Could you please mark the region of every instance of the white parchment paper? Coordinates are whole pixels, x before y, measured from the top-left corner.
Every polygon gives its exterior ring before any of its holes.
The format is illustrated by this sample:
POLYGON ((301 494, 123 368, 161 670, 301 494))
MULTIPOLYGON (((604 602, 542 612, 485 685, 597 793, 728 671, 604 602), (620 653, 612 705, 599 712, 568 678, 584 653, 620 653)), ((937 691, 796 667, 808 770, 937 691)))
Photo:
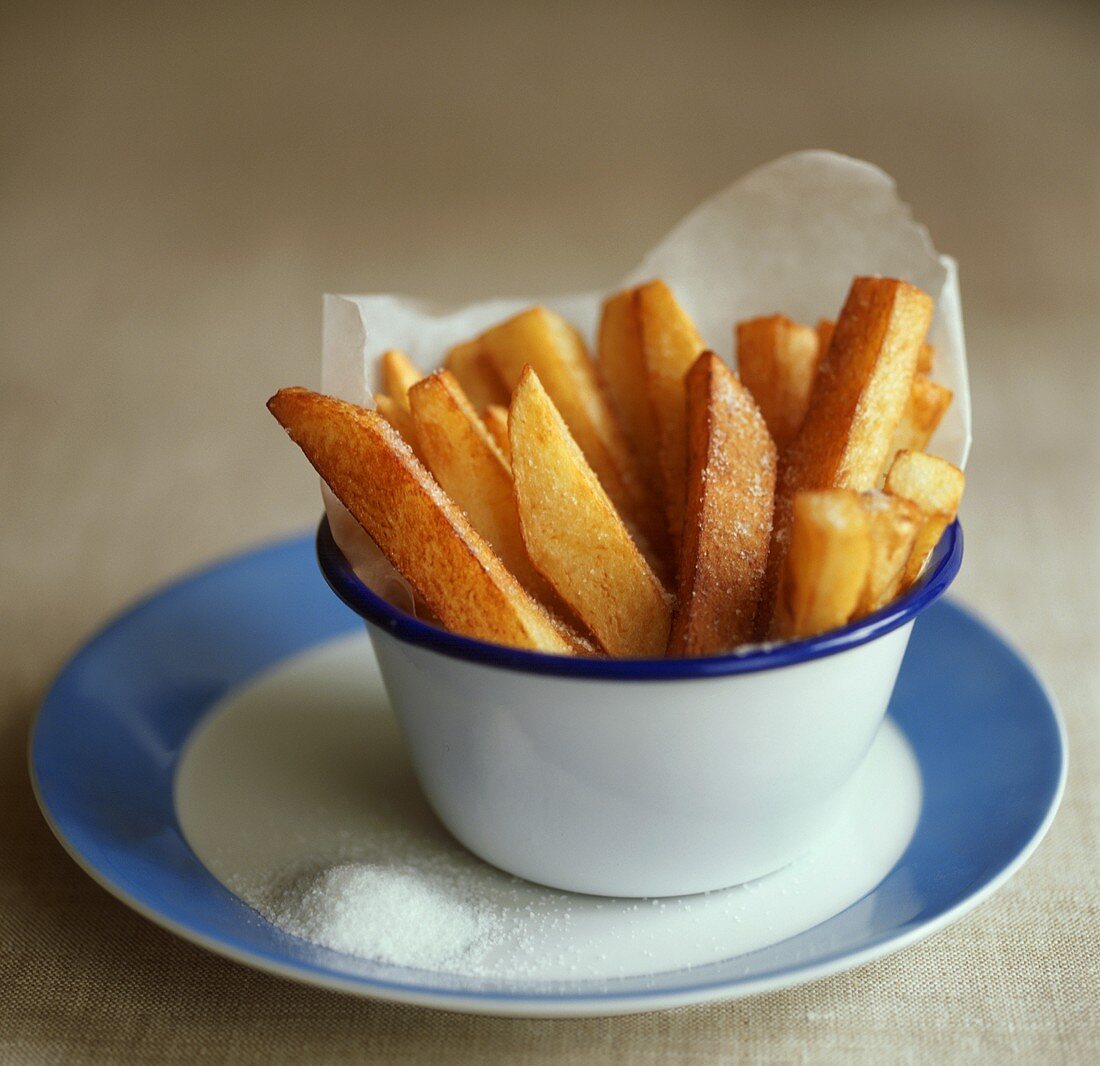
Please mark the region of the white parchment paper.
MULTIPOLYGON (((400 348, 425 370, 439 367, 449 347, 466 340, 533 303, 541 303, 569 318, 592 342, 603 298, 623 287, 658 277, 669 283, 711 348, 732 364, 734 322, 775 311, 811 324, 821 317, 836 318, 854 275, 878 274, 904 279, 929 292, 937 302, 930 338, 939 353, 933 376, 955 392, 954 400, 928 450, 964 467, 971 443, 970 401, 957 271, 953 259, 936 251, 925 228, 913 220, 909 206, 898 198, 894 180, 873 165, 827 151, 803 151, 760 167, 699 206, 661 240, 633 271, 596 292, 574 295, 497 298, 452 309, 397 295, 327 295, 324 302, 322 391, 370 407, 376 387, 376 359, 387 348, 400 348)), ((335 538, 364 581, 407 610, 407 591, 368 537, 327 491, 325 499, 335 538)))

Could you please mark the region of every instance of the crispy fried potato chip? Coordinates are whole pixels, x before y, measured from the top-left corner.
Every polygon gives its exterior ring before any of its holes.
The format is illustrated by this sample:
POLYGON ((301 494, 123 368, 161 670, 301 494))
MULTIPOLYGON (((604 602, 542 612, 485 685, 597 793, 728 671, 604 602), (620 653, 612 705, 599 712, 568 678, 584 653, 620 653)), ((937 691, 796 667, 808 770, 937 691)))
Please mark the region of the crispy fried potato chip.
POLYGON ((933 381, 925 374, 918 372, 914 380, 907 403, 892 442, 889 456, 884 467, 884 473, 892 466, 894 458, 901 450, 924 451, 954 398, 952 391, 939 383, 933 381))
POLYGON ((867 516, 858 493, 845 489, 799 492, 792 502, 789 550, 786 554, 772 629, 773 638, 784 639, 809 637, 847 623, 852 617, 866 583, 871 557, 871 540, 867 516))
POLYGON ((416 434, 416 428, 410 411, 407 406, 399 403, 392 397, 384 393, 375 394, 374 400, 378 411, 421 460, 423 460, 416 434))
POLYGON ((380 360, 381 372, 384 391, 408 413, 409 407, 407 396, 408 390, 424 375, 404 353, 394 348, 383 353, 380 360))
POLYGON ((935 348, 926 341, 922 343, 918 356, 917 367, 917 373, 927 375, 932 372, 936 354, 935 348))
POLYGON ((270 411, 298 444, 328 486, 447 628, 473 638, 555 654, 572 654, 573 648, 546 611, 528 594, 415 457, 412 451, 379 413, 300 388, 282 389, 267 402, 270 411))
POLYGON ((685 419, 685 374, 706 347, 695 327, 666 283, 657 279, 635 289, 636 308, 646 369, 647 386, 655 420, 665 508, 673 553, 678 558, 684 518, 687 443, 685 419))
POLYGON ((601 649, 614 656, 661 656, 666 646, 670 622, 670 604, 667 594, 639 551, 616 510, 533 369, 525 369, 514 392, 508 420, 516 497, 525 544, 533 562, 594 636, 601 649))
POLYGON ((605 395, 603 385, 581 335, 560 316, 542 307, 532 307, 484 333, 479 340, 509 387, 515 389, 526 365, 531 365, 607 493, 639 541, 639 546, 656 561, 664 527, 657 501, 649 495, 635 457, 605 395))
POLYGON ((816 326, 816 330, 818 345, 818 363, 822 359, 827 351, 832 339, 835 328, 835 321, 823 318, 818 320, 816 326))
POLYGON ((465 513, 471 524, 496 552, 504 564, 528 591, 552 611, 557 605, 557 598, 529 559, 522 536, 510 469, 499 449, 453 375, 442 369, 421 380, 409 390, 409 399, 423 461, 440 486, 465 513))
POLYGON ((919 349, 932 318, 932 300, 928 295, 906 282, 879 277, 861 277, 854 279, 829 346, 815 377, 809 408, 799 432, 780 458, 767 588, 769 598, 773 598, 784 563, 795 495, 801 491, 840 488, 867 491, 876 485, 913 382, 919 349))
POLYGON ((912 501, 924 512, 924 518, 901 581, 901 591, 905 590, 916 580, 947 526, 954 520, 965 487, 965 476, 961 470, 943 459, 915 451, 903 450, 897 454, 886 477, 885 490, 888 494, 912 501))
POLYGON ((860 595, 854 617, 859 618, 884 606, 895 598, 900 588, 903 575, 925 515, 917 505, 908 500, 876 491, 861 494, 860 500, 866 514, 869 526, 871 553, 866 582, 860 595))
POLYGON ((448 352, 444 365, 455 377, 473 406, 482 413, 491 405, 500 405, 506 408, 510 398, 509 391, 495 366, 484 350, 479 340, 475 339, 455 346, 448 352))
POLYGON ((598 335, 597 353, 598 363, 623 427, 638 458, 642 473, 655 499, 661 499, 663 485, 659 459, 657 429, 649 392, 646 367, 634 290, 624 290, 608 298, 603 305, 598 335))
POLYGON ((717 654, 754 639, 770 541, 777 457, 775 445, 751 394, 713 352, 706 352, 694 363, 686 378, 688 456, 685 517, 677 605, 667 651, 670 656, 696 656, 717 654))
POLYGON ((770 315, 741 322, 736 325, 736 346, 740 379, 756 400, 778 449, 782 451, 796 434, 806 414, 819 357, 818 331, 781 315, 770 315))
POLYGON ((485 408, 482 416, 483 422, 500 450, 510 464, 510 444, 508 434, 508 412, 506 407, 495 404, 491 404, 485 408))

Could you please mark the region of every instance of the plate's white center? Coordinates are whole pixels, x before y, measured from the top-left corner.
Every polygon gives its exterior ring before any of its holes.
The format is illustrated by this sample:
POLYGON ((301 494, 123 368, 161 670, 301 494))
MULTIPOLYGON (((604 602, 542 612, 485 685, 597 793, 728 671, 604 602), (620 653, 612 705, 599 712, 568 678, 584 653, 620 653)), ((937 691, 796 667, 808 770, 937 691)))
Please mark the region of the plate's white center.
POLYGON ((379 861, 399 849, 403 863, 451 879, 459 876, 491 910, 504 934, 462 962, 461 973, 504 978, 578 979, 639 975, 714 962, 773 944, 826 920, 869 892, 892 867, 909 842, 919 817, 921 789, 918 767, 901 733, 888 721, 851 786, 839 821, 807 856, 774 875, 746 885, 706 895, 651 901, 603 899, 558 892, 515 879, 473 858, 441 828, 416 786, 366 635, 354 635, 316 648, 262 676, 220 703, 196 732, 181 760, 176 781, 176 809, 187 841, 214 876, 247 902, 262 906, 274 883, 319 864, 350 860, 379 861))

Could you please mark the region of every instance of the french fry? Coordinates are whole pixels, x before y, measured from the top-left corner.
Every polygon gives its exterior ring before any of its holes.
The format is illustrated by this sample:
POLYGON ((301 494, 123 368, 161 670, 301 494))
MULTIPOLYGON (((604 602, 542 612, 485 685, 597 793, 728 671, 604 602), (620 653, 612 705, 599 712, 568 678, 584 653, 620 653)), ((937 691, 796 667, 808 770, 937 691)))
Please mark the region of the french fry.
POLYGON ((935 348, 926 341, 922 343, 918 356, 917 367, 917 373, 927 375, 932 373, 936 352, 935 348))
POLYGON ((799 492, 792 501, 789 550, 786 554, 771 635, 779 640, 809 637, 847 623, 855 611, 867 578, 871 557, 871 540, 867 515, 857 492, 845 489, 799 492))
POLYGON ((515 389, 527 364, 533 368, 606 492, 632 531, 637 531, 640 548, 658 560, 664 529, 658 505, 647 491, 636 459, 605 395, 602 383, 580 334, 560 316, 542 307, 534 307, 485 332, 480 339, 484 349, 497 367, 509 388, 515 389))
POLYGON ((901 580, 901 592, 912 585, 916 580, 947 526, 954 520, 965 487, 965 477, 962 471, 944 459, 916 451, 904 450, 897 454, 886 476, 885 493, 909 500, 916 504, 924 514, 923 521, 901 580))
POLYGON ((524 545, 510 470, 499 449, 451 372, 442 369, 416 383, 408 393, 418 443, 426 466, 440 486, 465 513, 474 529, 485 539, 525 589, 552 611, 558 598, 532 564, 524 545))
POLYGON ((382 380, 384 391, 400 406, 408 413, 409 407, 407 396, 408 390, 424 375, 404 353, 394 348, 383 353, 380 360, 382 380))
POLYGON ((599 647, 611 656, 661 656, 667 643, 671 610, 668 595, 636 546, 614 506, 533 369, 525 369, 515 389, 508 418, 515 489, 524 541, 531 560, 594 636, 599 647))
POLYGON ((268 401, 268 408, 306 455, 326 483, 448 630, 479 639, 557 654, 570 654, 574 649, 544 609, 531 598, 452 501, 417 460, 412 451, 379 413, 300 388, 282 389, 268 401))
POLYGON ((931 297, 906 282, 886 278, 861 277, 854 279, 830 343, 815 376, 809 410, 795 439, 780 457, 766 599, 774 599, 786 555, 794 498, 798 492, 834 488, 868 491, 876 485, 912 385, 919 348, 932 318, 931 297))
POLYGON ((508 436, 508 412, 506 407, 495 404, 491 404, 485 408, 482 416, 483 422, 500 450, 510 464, 510 444, 508 436))
POLYGON ((819 356, 819 341, 817 331, 781 315, 771 315, 740 322, 736 325, 736 345, 740 379, 756 400, 778 449, 782 451, 795 436, 806 415, 819 356))
POLYGON ((831 341, 835 328, 835 321, 823 318, 818 320, 816 326, 816 330, 818 345, 818 362, 822 359, 827 351, 831 341))
POLYGON ((924 451, 953 400, 953 393, 943 385, 933 381, 926 375, 918 372, 914 380, 909 397, 891 445, 890 452, 884 467, 884 472, 890 468, 896 455, 903 450, 924 451))
POLYGON ((375 394, 374 400, 378 411, 398 434, 412 449, 418 458, 422 459, 416 434, 416 428, 410 411, 407 405, 402 405, 392 397, 384 393, 375 394))
POLYGON ((603 305, 598 334, 597 353, 598 363, 623 427, 638 458, 642 474, 655 499, 659 499, 663 491, 658 446, 657 429, 647 381, 647 372, 634 290, 624 290, 608 298, 603 305))
POLYGON ((667 520, 673 554, 678 558, 684 518, 687 441, 686 436, 684 376, 706 347, 691 321, 668 286, 661 279, 639 286, 635 293, 636 308, 646 369, 647 386, 656 424, 658 451, 667 520))
POLYGON ((495 366, 485 352, 478 339, 454 346, 448 353, 444 365, 454 376, 477 411, 482 413, 491 405, 500 405, 506 408, 510 398, 509 391, 495 366))
POLYGON ((693 365, 686 378, 687 464, 686 499, 677 605, 667 651, 672 656, 714 655, 755 639, 758 608, 764 580, 770 539, 777 457, 776 448, 761 413, 748 390, 713 352, 705 352, 693 365))
POLYGON ((897 594, 918 533, 923 523, 924 514, 917 505, 905 499, 873 491, 861 495, 860 500, 868 520, 871 552, 867 577, 855 611, 856 618, 872 612, 889 603, 897 594))

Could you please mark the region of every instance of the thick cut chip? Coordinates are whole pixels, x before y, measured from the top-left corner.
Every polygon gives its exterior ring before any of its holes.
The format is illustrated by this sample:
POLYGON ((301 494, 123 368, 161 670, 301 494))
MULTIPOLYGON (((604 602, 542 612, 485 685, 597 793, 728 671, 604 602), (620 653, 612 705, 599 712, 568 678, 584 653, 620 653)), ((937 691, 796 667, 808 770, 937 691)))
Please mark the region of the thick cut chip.
POLYGON ((835 321, 823 318, 818 320, 816 327, 816 331, 818 344, 818 362, 822 359, 827 351, 832 339, 835 328, 835 321))
POLYGON ((754 396, 778 449, 782 451, 796 434, 806 415, 819 356, 819 342, 816 330, 781 315, 772 315, 739 322, 735 328, 739 378, 754 396))
POLYGON ((407 355, 397 349, 391 349, 382 354, 380 362, 384 391, 406 411, 410 410, 407 395, 409 389, 424 376, 407 355))
POLYGON ((663 525, 658 504, 647 491, 636 459, 609 403, 596 368, 579 333, 560 316, 543 307, 533 307, 482 334, 481 343, 509 387, 515 389, 527 364, 533 368, 603 487, 631 529, 637 531, 642 550, 658 552, 663 525))
POLYGON ((509 401, 509 391, 495 366, 484 350, 478 339, 454 346, 448 353, 444 365, 455 377, 470 401, 479 412, 483 412, 491 405, 500 405, 506 407, 509 401))
POLYGON ((687 443, 685 417, 685 375, 706 347, 692 322, 668 286, 660 279, 638 287, 635 298, 647 375, 647 386, 654 415, 666 515, 674 556, 678 558, 684 517, 687 443))
POLYGON ((647 373, 634 290, 625 290, 608 298, 603 306, 598 335, 597 356, 600 370, 606 383, 624 429, 638 458, 642 473, 654 497, 659 499, 663 493, 656 424, 648 386, 647 373))
POLYGON ((510 470, 503 456, 455 378, 449 371, 443 370, 424 378, 409 390, 409 399, 423 461, 440 486, 465 513, 475 530, 486 539, 504 564, 530 593, 551 609, 556 606, 556 596, 532 564, 524 546, 510 470))
POLYGON ((797 493, 793 501, 789 549, 785 558, 772 630, 773 637, 784 640, 809 637, 843 625, 852 618, 867 579, 871 556, 871 541, 867 516, 858 493, 843 488, 823 491, 797 493))
POLYGON ((514 482, 524 540, 531 560, 591 632, 602 650, 613 656, 646 657, 663 655, 668 638, 671 608, 668 595, 638 549, 612 503, 533 369, 526 369, 514 391, 509 420, 514 482))
POLYGON ((917 373, 926 375, 931 374, 935 360, 936 352, 935 348, 926 341, 922 343, 918 356, 917 367, 917 373))
POLYGON ((491 403, 484 411, 482 415, 483 422, 504 456, 510 462, 510 444, 508 434, 508 412, 506 407, 491 403))
POLYGON ((895 456, 902 450, 923 451, 928 444, 954 398, 951 390, 933 381, 926 375, 918 372, 914 380, 906 406, 893 439, 884 472, 891 467, 895 456))
POLYGON ((697 656, 717 654, 756 638, 757 617, 770 541, 777 457, 775 445, 751 394, 713 352, 703 353, 686 376, 688 452, 685 516, 677 602, 668 648, 669 656, 697 656))
POLYGON ((520 585, 452 500, 447 496, 381 414, 300 388, 282 389, 268 401, 268 408, 302 450, 329 487, 446 627, 473 638, 556 654, 572 654, 573 647, 548 614, 520 585))
POLYGON ((417 438, 415 424, 408 406, 400 404, 392 397, 381 392, 374 397, 377 410, 406 443, 410 446, 419 459, 423 460, 417 438))
POLYGON ((780 457, 772 544, 769 559, 767 597, 773 599, 784 564, 795 494, 805 491, 845 487, 860 492, 875 488, 912 385, 919 350, 932 316, 932 299, 907 282, 887 278, 861 277, 854 279, 830 343, 816 373, 809 408, 798 434, 780 457))
POLYGON ((912 501, 924 512, 924 518, 901 582, 901 590, 908 588, 917 578, 946 528, 955 518, 965 485, 965 476, 959 468, 941 458, 914 451, 905 450, 898 453, 886 476, 885 490, 888 494, 912 501))
POLYGON ((897 594, 918 533, 923 523, 924 514, 917 505, 908 500, 876 491, 862 494, 860 499, 867 516, 870 534, 871 554, 866 582, 860 595, 855 614, 857 618, 876 610, 890 602, 897 594))

